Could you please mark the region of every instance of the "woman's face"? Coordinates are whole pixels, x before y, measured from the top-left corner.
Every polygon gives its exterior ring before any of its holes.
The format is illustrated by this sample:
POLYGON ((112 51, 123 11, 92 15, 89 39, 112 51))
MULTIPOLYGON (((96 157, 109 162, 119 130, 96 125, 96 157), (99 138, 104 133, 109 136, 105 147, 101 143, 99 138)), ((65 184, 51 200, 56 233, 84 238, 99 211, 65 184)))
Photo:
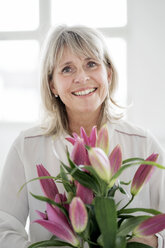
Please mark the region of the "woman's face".
POLYGON ((53 93, 58 95, 64 104, 65 104, 67 113, 71 116, 78 113, 79 114, 87 113, 87 112, 91 114, 100 109, 102 104, 106 97, 108 92, 108 79, 110 82, 110 68, 108 72, 103 62, 100 62, 94 58, 82 57, 77 56, 69 50, 70 49, 65 48, 63 55, 58 65, 55 69, 53 75, 53 80, 50 85, 51 89, 53 93))

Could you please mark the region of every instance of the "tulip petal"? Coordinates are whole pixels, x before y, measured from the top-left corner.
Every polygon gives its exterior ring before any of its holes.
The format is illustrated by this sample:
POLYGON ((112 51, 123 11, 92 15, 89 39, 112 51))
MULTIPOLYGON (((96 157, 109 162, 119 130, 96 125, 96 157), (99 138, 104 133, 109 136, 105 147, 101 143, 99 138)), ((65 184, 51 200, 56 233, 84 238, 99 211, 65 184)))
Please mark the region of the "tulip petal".
POLYGON ((62 240, 67 242, 77 247, 79 243, 78 239, 76 237, 72 231, 71 229, 70 229, 66 226, 61 223, 56 223, 52 221, 42 220, 44 219, 38 219, 40 220, 35 220, 35 222, 39 224, 45 228, 53 234, 62 240))
POLYGON ((73 228, 76 231, 74 232, 80 233, 84 231, 87 225, 88 219, 87 211, 85 206, 82 200, 78 197, 74 197, 72 200, 72 202, 70 204, 69 215, 73 228))
POLYGON ((103 125, 101 129, 99 130, 97 140, 97 147, 98 147, 104 150, 104 151, 108 156, 109 152, 109 135, 107 127, 107 125, 103 125))
POLYGON ((73 137, 67 137, 66 140, 67 140, 74 145, 77 140, 80 139, 80 138, 81 137, 84 143, 84 145, 89 145, 87 146, 95 147, 96 143, 97 133, 97 129, 95 125, 92 129, 90 136, 88 137, 86 133, 84 128, 82 127, 80 128, 80 137, 77 134, 78 133, 73 133, 73 137))
POLYGON ((109 183, 110 178, 111 176, 110 165, 109 160, 105 153, 102 149, 98 148, 94 147, 96 148, 90 148, 88 152, 90 162, 92 166, 95 170, 99 177, 103 179, 104 181, 109 183))
POLYGON ((52 205, 48 204, 47 205, 47 212, 48 220, 52 221, 56 223, 60 223, 68 227, 69 229, 70 227, 66 217, 60 210, 60 209, 57 210, 58 207, 54 208, 56 207, 52 207, 52 205))
MULTIPOLYGON (((60 195, 60 199, 63 205, 66 209, 68 212, 69 210, 69 204, 65 202, 67 202, 67 198, 65 192, 63 193, 65 194, 58 194, 60 195)), ((55 200, 58 204, 58 200, 56 199, 55 200)), ((59 200, 59 202, 60 202, 60 201, 59 200)))
POLYGON ((155 234, 163 230, 164 228, 165 230, 165 214, 160 214, 155 216, 154 216, 146 220, 141 223, 135 228, 134 233, 135 235, 140 237, 145 236, 147 236, 155 234))
MULTIPOLYGON (((152 175, 155 169, 155 167, 151 165, 142 164, 137 170, 132 181, 131 190, 131 194, 134 195, 135 195, 142 189, 143 185, 147 183, 152 175)), ((158 154, 154 154, 153 152, 146 160, 147 161, 151 161, 155 162, 157 160, 158 156, 158 154)))
POLYGON ((122 154, 121 150, 120 145, 117 145, 113 150, 111 153, 109 157, 110 165, 112 173, 112 176, 119 170, 122 164, 122 154))
POLYGON ((93 200, 94 196, 93 195, 93 191, 90 189, 85 187, 79 183, 77 183, 76 194, 76 196, 81 198, 82 201, 86 204, 91 204, 93 200))
POLYGON ((73 149, 72 153, 71 154, 71 158, 75 164, 79 165, 83 165, 87 164, 85 165, 89 164, 88 154, 87 153, 86 148, 85 148, 83 139, 79 138, 78 138, 75 143, 73 149))
POLYGON ((81 137, 84 141, 84 144, 89 146, 90 144, 89 139, 83 127, 81 127, 80 130, 81 137))
POLYGON ((75 143, 75 139, 71 137, 66 137, 65 139, 71 143, 73 146, 75 143))
POLYGON ((47 220, 48 218, 46 213, 43 213, 37 210, 36 211, 36 212, 39 216, 41 219, 47 220))
POLYGON ((95 125, 92 129, 91 133, 89 137, 89 143, 91 147, 95 147, 96 145, 97 133, 97 129, 95 125))
MULTIPOLYGON (((40 181, 41 187, 45 195, 46 196, 51 199, 54 200, 56 195, 57 193, 58 195, 58 189, 53 179, 40 179, 40 181)), ((46 176, 51 176, 47 170, 45 169, 43 165, 37 165, 37 172, 39 177, 46 176)))
POLYGON ((74 132, 73 134, 72 134, 75 140, 80 137, 78 135, 78 134, 74 132))

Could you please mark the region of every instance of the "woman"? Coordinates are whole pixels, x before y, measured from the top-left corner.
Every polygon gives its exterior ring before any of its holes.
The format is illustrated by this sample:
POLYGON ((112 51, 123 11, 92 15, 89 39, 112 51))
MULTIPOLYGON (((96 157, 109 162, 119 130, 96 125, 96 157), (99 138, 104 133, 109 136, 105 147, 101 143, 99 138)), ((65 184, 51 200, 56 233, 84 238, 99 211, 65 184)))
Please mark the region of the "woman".
MULTIPOLYGON (((22 248, 28 247, 31 242, 36 242, 42 240, 49 239, 51 235, 39 225, 32 223, 37 217, 35 210, 45 211, 45 204, 34 199, 28 192, 38 195, 42 194, 38 180, 28 184, 19 195, 17 193, 22 185, 29 180, 37 176, 36 169, 36 164, 43 164, 50 173, 55 176, 59 173, 59 159, 66 163, 65 147, 68 146, 70 153, 73 148, 65 138, 75 132, 79 134, 82 125, 89 136, 93 126, 96 125, 98 130, 105 123, 107 123, 110 137, 111 151, 117 144, 121 145, 123 153, 123 159, 131 157, 141 157, 145 158, 153 152, 159 153, 159 164, 165 164, 164 152, 155 139, 147 131, 132 125, 120 119, 121 116, 115 114, 115 110, 117 105, 112 98, 116 88, 116 73, 102 35, 96 30, 85 27, 72 27, 60 26, 52 31, 49 35, 46 41, 43 55, 41 71, 41 84, 43 105, 45 111, 44 122, 41 127, 36 127, 21 133, 12 146, 9 153, 0 183, 0 242, 1 248, 13 247, 22 248), (24 229, 28 214, 30 218, 29 238, 24 229), (55 139, 52 147, 52 134, 55 139)), ((159 210, 165 212, 164 203, 163 189, 165 185, 163 171, 157 169, 150 181, 139 194, 131 206, 142 207, 151 207, 159 210)), ((162 233, 160 235, 138 240, 154 247, 164 247, 162 233)), ((128 170, 122 177, 126 181, 130 180, 136 168, 128 170)), ((59 191, 63 193, 63 188, 59 185, 59 191)))

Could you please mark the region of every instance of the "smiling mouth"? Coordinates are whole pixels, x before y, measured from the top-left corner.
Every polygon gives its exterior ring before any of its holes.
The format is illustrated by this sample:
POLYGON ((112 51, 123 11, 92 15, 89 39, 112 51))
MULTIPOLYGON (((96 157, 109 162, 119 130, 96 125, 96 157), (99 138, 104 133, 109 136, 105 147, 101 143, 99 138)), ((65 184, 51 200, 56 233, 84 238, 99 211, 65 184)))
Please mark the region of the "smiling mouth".
POLYGON ((97 88, 94 88, 85 90, 82 91, 72 92, 73 95, 77 96, 81 96, 90 95, 88 94, 92 93, 97 90, 97 88))

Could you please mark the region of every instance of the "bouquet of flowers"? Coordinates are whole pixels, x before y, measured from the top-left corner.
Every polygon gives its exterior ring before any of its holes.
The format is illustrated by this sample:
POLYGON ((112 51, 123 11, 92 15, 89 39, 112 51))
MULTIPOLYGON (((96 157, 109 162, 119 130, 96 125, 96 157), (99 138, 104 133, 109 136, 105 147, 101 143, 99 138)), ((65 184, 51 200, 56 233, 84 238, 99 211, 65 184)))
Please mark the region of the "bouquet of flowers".
POLYGON ((154 234, 161 231, 165 228, 165 214, 153 209, 139 208, 127 208, 144 185, 150 178, 156 167, 164 170, 164 167, 156 163, 158 154, 151 154, 147 159, 137 158, 131 158, 122 161, 122 154, 120 145, 117 145, 109 155, 109 140, 107 127, 105 124, 98 133, 94 126, 89 137, 86 135, 85 131, 82 127, 80 137, 76 133, 66 139, 73 144, 73 150, 71 154, 67 151, 68 165, 61 162, 60 174, 55 177, 51 176, 43 165, 37 165, 38 178, 29 181, 39 180, 45 197, 32 194, 36 199, 46 202, 46 211, 43 213, 37 210, 39 217, 35 222, 41 225, 53 234, 51 239, 35 243, 29 246, 29 248, 46 247, 50 246, 53 247, 60 246, 81 248, 86 247, 95 248, 99 247, 110 248, 135 248, 137 247, 146 248, 151 246, 131 241, 132 237, 141 237, 154 234), (126 194, 123 185, 130 185, 130 192, 132 196, 124 206, 120 207, 120 202, 115 202, 115 195, 117 191, 126 194), (124 182, 119 180, 119 176, 128 168, 137 164, 141 164, 130 182, 124 182), (56 182, 63 184, 65 190, 64 194, 59 193, 56 182), (142 212, 138 216, 137 212, 142 212))

